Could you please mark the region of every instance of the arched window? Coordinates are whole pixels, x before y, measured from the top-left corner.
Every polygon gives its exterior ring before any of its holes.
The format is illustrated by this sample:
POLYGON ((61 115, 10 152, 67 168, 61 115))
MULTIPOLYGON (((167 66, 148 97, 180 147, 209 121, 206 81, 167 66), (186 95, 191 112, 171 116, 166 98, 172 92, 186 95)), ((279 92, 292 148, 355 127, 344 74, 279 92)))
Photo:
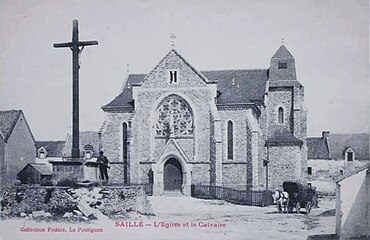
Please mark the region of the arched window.
POLYGON ((122 136, 123 138, 121 139, 123 139, 122 143, 123 141, 123 159, 126 160, 127 158, 127 123, 124 122, 122 128, 123 129, 122 134, 123 134, 122 136))
POLYGON ((164 100, 158 108, 157 111, 156 136, 162 136, 167 137, 171 135, 177 136, 192 135, 193 133, 193 119, 192 112, 188 104, 184 100, 179 97, 175 96, 170 96, 164 100))
POLYGON ((345 160, 350 161, 354 161, 355 159, 355 154, 354 150, 350 147, 348 147, 345 151, 345 160))
POLYGON ((45 148, 43 147, 41 147, 38 151, 38 155, 40 159, 42 159, 46 158, 47 154, 47 152, 45 148))
POLYGON ((233 125, 232 121, 228 121, 227 126, 227 155, 228 159, 233 159, 233 125))
POLYGON ((124 183, 127 184, 128 182, 128 167, 127 158, 128 160, 127 141, 128 137, 127 130, 127 123, 124 122, 122 125, 122 149, 123 153, 124 171, 124 183))
POLYGON ((278 112, 278 123, 283 124, 284 122, 284 111, 282 107, 279 107, 278 112))

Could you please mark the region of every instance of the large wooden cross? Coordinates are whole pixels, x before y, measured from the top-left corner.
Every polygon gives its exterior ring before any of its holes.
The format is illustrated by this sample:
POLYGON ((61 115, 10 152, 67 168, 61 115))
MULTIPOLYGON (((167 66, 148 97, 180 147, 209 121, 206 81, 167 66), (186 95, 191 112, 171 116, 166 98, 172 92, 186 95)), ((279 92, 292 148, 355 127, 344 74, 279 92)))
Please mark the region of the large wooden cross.
POLYGON ((71 154, 72 158, 80 158, 79 141, 79 66, 79 56, 85 46, 93 45, 97 45, 99 43, 96 41, 79 41, 78 32, 78 21, 73 19, 73 25, 72 42, 62 43, 58 43, 54 44, 54 48, 62 48, 67 47, 72 50, 73 84, 73 117, 72 124, 73 128, 72 133, 72 147, 71 154))

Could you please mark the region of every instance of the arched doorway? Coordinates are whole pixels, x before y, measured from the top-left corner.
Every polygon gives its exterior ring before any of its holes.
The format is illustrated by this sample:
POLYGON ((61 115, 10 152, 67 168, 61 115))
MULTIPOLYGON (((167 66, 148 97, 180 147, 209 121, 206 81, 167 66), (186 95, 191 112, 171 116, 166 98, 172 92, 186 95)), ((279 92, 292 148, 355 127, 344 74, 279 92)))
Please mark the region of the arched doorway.
POLYGON ((183 180, 182 166, 178 160, 174 158, 170 158, 165 162, 164 166, 163 175, 164 191, 180 191, 182 190, 183 180))

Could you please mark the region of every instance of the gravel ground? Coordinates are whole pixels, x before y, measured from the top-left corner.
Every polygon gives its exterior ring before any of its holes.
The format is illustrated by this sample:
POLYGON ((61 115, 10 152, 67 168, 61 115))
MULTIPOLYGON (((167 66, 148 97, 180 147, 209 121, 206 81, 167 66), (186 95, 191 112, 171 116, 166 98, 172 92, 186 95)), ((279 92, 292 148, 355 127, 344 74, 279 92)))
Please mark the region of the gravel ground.
POLYGON ((179 239, 225 239, 229 240, 236 239, 306 239, 312 235, 326 235, 335 233, 335 218, 333 209, 335 208, 335 199, 331 198, 320 199, 319 208, 314 208, 309 215, 292 213, 288 214, 278 214, 275 206, 263 207, 256 207, 237 205, 217 200, 206 200, 175 196, 148 197, 156 216, 144 216, 131 213, 127 215, 128 219, 104 220, 98 220, 88 223, 74 223, 27 220, 20 218, 4 220, 1 223, 1 240, 62 239, 103 239, 148 239, 152 240, 179 239), (36 227, 46 232, 29 232, 36 227))

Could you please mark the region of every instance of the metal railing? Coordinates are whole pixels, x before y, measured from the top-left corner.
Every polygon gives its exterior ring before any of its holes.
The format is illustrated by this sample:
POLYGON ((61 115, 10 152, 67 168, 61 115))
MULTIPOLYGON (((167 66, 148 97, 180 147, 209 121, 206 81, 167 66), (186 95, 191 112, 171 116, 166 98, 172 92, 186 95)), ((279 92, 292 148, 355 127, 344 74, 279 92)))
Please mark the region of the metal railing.
POLYGON ((265 191, 261 191, 249 190, 251 191, 243 190, 239 190, 221 186, 194 185, 191 185, 191 196, 196 198, 209 199, 220 199, 239 204, 255 206, 266 206, 272 204, 272 192, 264 190, 265 191))

